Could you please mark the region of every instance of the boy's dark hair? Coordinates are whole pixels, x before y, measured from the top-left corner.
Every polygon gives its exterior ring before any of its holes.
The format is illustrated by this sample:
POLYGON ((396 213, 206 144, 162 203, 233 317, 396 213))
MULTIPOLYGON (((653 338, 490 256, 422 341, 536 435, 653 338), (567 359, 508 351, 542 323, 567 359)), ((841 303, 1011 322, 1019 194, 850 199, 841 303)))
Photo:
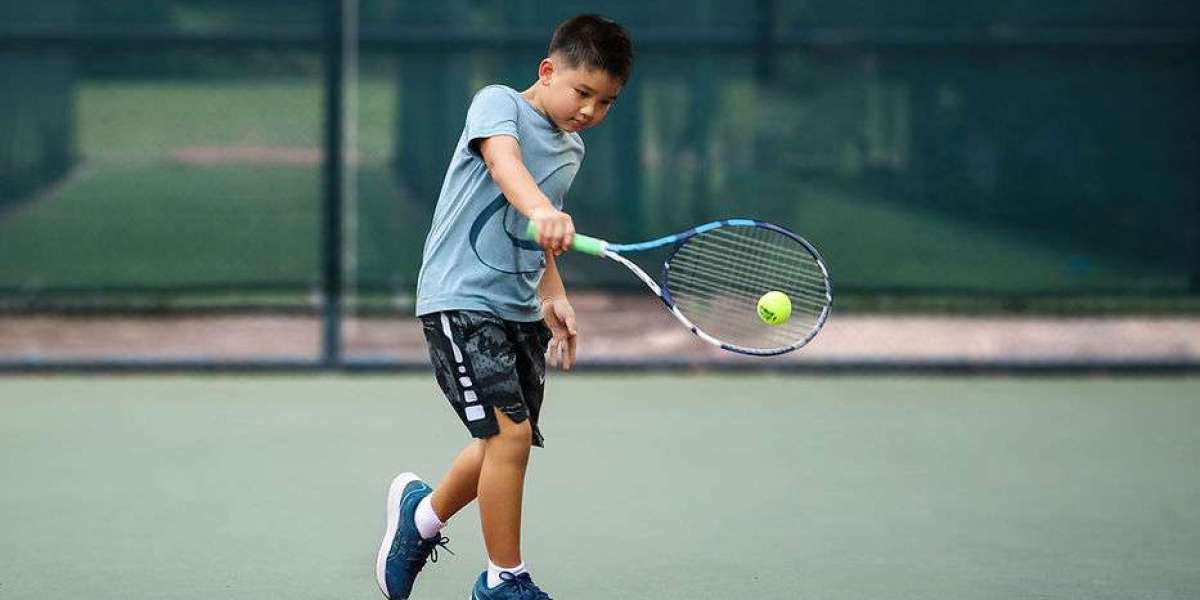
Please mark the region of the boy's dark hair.
POLYGON ((554 33, 549 46, 548 55, 559 53, 572 68, 579 67, 600 68, 623 83, 627 81, 633 57, 632 44, 629 35, 623 27, 612 20, 598 15, 578 15, 559 24, 554 33))

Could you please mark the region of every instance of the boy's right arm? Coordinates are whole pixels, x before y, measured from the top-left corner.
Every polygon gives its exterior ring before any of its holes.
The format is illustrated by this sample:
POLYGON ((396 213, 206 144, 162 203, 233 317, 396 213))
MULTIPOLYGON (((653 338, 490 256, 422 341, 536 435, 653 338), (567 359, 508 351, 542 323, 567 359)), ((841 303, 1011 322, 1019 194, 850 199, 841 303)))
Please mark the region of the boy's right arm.
POLYGON ((479 150, 491 176, 508 201, 522 214, 537 226, 537 244, 557 255, 569 248, 575 233, 573 222, 570 216, 556 208, 540 189, 523 163, 519 144, 515 138, 507 135, 496 135, 479 141, 479 150))

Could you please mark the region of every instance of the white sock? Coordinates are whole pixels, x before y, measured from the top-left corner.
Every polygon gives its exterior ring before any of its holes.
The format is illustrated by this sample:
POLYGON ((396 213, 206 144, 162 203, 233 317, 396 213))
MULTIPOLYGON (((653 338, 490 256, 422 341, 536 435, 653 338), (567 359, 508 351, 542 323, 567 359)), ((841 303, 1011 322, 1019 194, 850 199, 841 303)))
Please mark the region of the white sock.
POLYGON ((487 575, 487 585, 490 590, 500 585, 505 582, 500 577, 500 573, 507 572, 515 576, 528 572, 524 562, 514 567, 508 568, 503 568, 496 565, 489 560, 487 575))
POLYGON ((431 501, 432 493, 421 500, 415 512, 414 517, 417 528, 422 538, 427 539, 433 538, 445 525, 438 517, 432 508, 431 501))

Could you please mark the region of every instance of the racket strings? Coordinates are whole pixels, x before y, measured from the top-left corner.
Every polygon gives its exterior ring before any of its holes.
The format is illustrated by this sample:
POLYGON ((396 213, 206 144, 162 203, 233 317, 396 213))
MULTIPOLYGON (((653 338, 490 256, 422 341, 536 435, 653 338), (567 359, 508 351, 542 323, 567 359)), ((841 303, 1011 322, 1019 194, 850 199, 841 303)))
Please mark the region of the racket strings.
POLYGON ((735 315, 749 313, 753 314, 756 309, 754 302, 708 297, 689 303, 686 299, 682 301, 682 308, 700 329, 723 342, 747 348, 760 349, 780 348, 792 345, 804 338, 804 333, 815 326, 812 320, 794 317, 792 322, 772 329, 755 331, 750 328, 760 328, 765 324, 753 322, 735 315))
POLYGON ((819 261, 804 244, 783 233, 760 227, 723 227, 691 237, 672 257, 668 266, 667 287, 676 306, 695 325, 709 335, 726 343, 750 349, 765 350, 783 348, 802 343, 820 326, 832 297, 826 273, 819 261), (758 298, 770 291, 784 292, 792 303, 792 318, 780 325, 767 324, 758 317, 757 308, 758 298))
MULTIPOLYGON (((775 276, 788 276, 795 277, 798 282, 809 282, 823 288, 825 281, 821 272, 790 271, 787 265, 793 265, 797 262, 805 260, 804 256, 788 253, 774 252, 770 254, 763 254, 759 259, 768 261, 762 269, 764 273, 771 274, 775 276)), ((728 267, 730 261, 736 258, 727 251, 718 252, 708 248, 697 248, 692 251, 712 261, 714 267, 728 267)), ((753 251, 753 248, 740 243, 733 249, 740 250, 753 251)))
MULTIPOLYGON (((756 253, 758 257, 788 260, 797 260, 806 261, 812 258, 810 253, 799 243, 793 243, 789 245, 775 245, 761 243, 774 241, 774 238, 764 238, 763 235, 782 236, 770 230, 759 228, 749 233, 733 231, 729 228, 723 228, 712 231, 708 234, 720 240, 723 245, 742 249, 751 253, 756 253)), ((765 268, 780 266, 772 263, 763 263, 765 268)), ((704 249, 701 247, 696 250, 704 249)))
POLYGON ((757 348, 771 348, 785 346, 800 340, 815 327, 820 309, 811 306, 807 311, 793 307, 793 314, 785 325, 768 325, 757 317, 757 297, 722 295, 715 295, 708 291, 682 287, 672 292, 677 305, 691 321, 707 333, 726 342, 757 348), (752 338, 754 344, 747 343, 752 338))
MULTIPOLYGON (((789 248, 774 248, 760 244, 749 244, 720 230, 716 230, 709 235, 722 236, 721 247, 716 249, 716 244, 698 244, 688 248, 688 253, 704 260, 695 262, 694 269, 699 270, 707 270, 715 274, 722 274, 733 268, 738 273, 745 274, 743 261, 744 255, 749 254, 757 262, 758 272, 765 278, 783 278, 794 277, 797 283, 810 283, 814 289, 825 290, 825 280, 821 272, 813 273, 797 271, 793 268, 795 264, 811 261, 811 255, 797 252, 789 248)), ((748 289, 751 289, 753 282, 747 282, 748 289)))
POLYGON ((677 278, 682 284, 675 290, 684 309, 707 331, 727 342, 742 346, 764 348, 793 346, 817 327, 823 306, 817 301, 804 299, 805 290, 793 287, 769 277, 756 277, 744 271, 739 270, 725 275, 725 286, 713 286, 711 273, 697 273, 698 281, 692 282, 685 278, 677 278), (766 325, 757 318, 757 301, 764 289, 782 291, 795 300, 794 315, 785 325, 766 325))
MULTIPOLYGON (((672 291, 686 291, 695 293, 717 295, 712 287, 711 282, 716 272, 709 270, 696 270, 698 271, 678 272, 671 275, 672 291)), ((763 293, 762 289, 772 284, 769 280, 747 278, 744 282, 739 282, 723 292, 720 296, 751 302, 756 304, 763 293)), ((793 308, 804 307, 820 312, 827 303, 824 299, 824 290, 806 285, 793 287, 793 294, 781 289, 788 294, 793 308)))
POLYGON ((748 336, 747 328, 769 326, 761 321, 752 324, 745 319, 732 316, 749 311, 756 311, 756 301, 731 302, 718 300, 707 303, 714 311, 703 316, 695 314, 697 310, 684 308, 685 314, 703 331, 724 342, 748 348, 759 349, 772 349, 790 346, 804 339, 808 333, 817 327, 818 323, 815 317, 806 318, 799 316, 793 316, 786 325, 772 326, 773 330, 757 332, 753 337, 748 336))
MULTIPOLYGON (((732 268, 743 273, 743 265, 739 262, 742 257, 738 253, 750 254, 757 262, 762 276, 768 278, 794 278, 797 285, 808 284, 811 289, 823 293, 828 288, 824 273, 811 255, 806 252, 797 252, 792 248, 781 249, 749 244, 732 237, 728 233, 717 230, 712 234, 725 236, 725 250, 718 252, 704 245, 690 250, 706 260, 697 264, 697 268, 703 268, 706 263, 714 267, 712 271, 719 272, 732 268), (797 264, 815 266, 812 271, 794 269, 797 264), (731 248, 735 253, 728 252, 731 248)), ((798 248, 804 248, 798 243, 793 244, 798 248)), ((774 233, 764 228, 763 232, 774 233)), ((780 234, 774 234, 788 239, 780 234)))
MULTIPOLYGON (((757 307, 758 297, 742 295, 731 295, 713 296, 709 295, 708 302, 730 310, 717 312, 711 316, 712 319, 744 324, 745 320, 739 313, 748 307, 754 310, 757 319, 757 307)), ((793 300, 792 315, 788 323, 793 326, 812 326, 823 307, 806 301, 803 309, 798 307, 793 300)), ((705 295, 705 290, 692 286, 679 286, 673 294, 673 298, 681 294, 705 295)), ((773 326, 772 331, 780 333, 785 337, 790 331, 790 327, 778 326, 773 326)))
POLYGON ((760 281, 745 280, 747 289, 754 289, 754 283, 770 280, 792 280, 798 284, 812 284, 807 286, 823 294, 827 288, 826 278, 815 258, 799 243, 771 230, 756 228, 749 232, 732 232, 721 229, 711 232, 712 239, 694 240, 687 248, 687 253, 704 260, 695 262, 693 267, 698 271, 712 265, 714 273, 727 273, 731 269, 741 277, 748 278, 757 275, 760 281), (747 235, 755 236, 747 242, 747 235), (747 266, 754 266, 752 270, 747 270, 747 266), (747 259, 753 263, 748 265, 747 259))
MULTIPOLYGON (((825 290, 824 281, 813 281, 802 275, 797 275, 795 285, 799 288, 810 292, 814 294, 823 294, 825 290)), ((721 276, 728 273, 725 269, 698 266, 688 272, 689 276, 700 277, 714 277, 721 276)), ((748 292, 752 292, 757 289, 753 284, 757 282, 746 281, 743 287, 748 292)), ((713 262, 728 260, 723 257, 712 257, 713 262)), ((818 302, 818 304, 823 304, 823 302, 818 302)))

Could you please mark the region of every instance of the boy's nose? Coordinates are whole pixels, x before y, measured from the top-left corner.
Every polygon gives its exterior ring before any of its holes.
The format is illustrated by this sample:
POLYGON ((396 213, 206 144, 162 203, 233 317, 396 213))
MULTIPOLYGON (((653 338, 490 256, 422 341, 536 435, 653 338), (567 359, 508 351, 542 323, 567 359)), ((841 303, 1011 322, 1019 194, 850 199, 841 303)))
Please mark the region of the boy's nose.
POLYGON ((591 103, 585 103, 580 110, 580 114, 589 117, 593 114, 594 109, 594 105, 591 103))

